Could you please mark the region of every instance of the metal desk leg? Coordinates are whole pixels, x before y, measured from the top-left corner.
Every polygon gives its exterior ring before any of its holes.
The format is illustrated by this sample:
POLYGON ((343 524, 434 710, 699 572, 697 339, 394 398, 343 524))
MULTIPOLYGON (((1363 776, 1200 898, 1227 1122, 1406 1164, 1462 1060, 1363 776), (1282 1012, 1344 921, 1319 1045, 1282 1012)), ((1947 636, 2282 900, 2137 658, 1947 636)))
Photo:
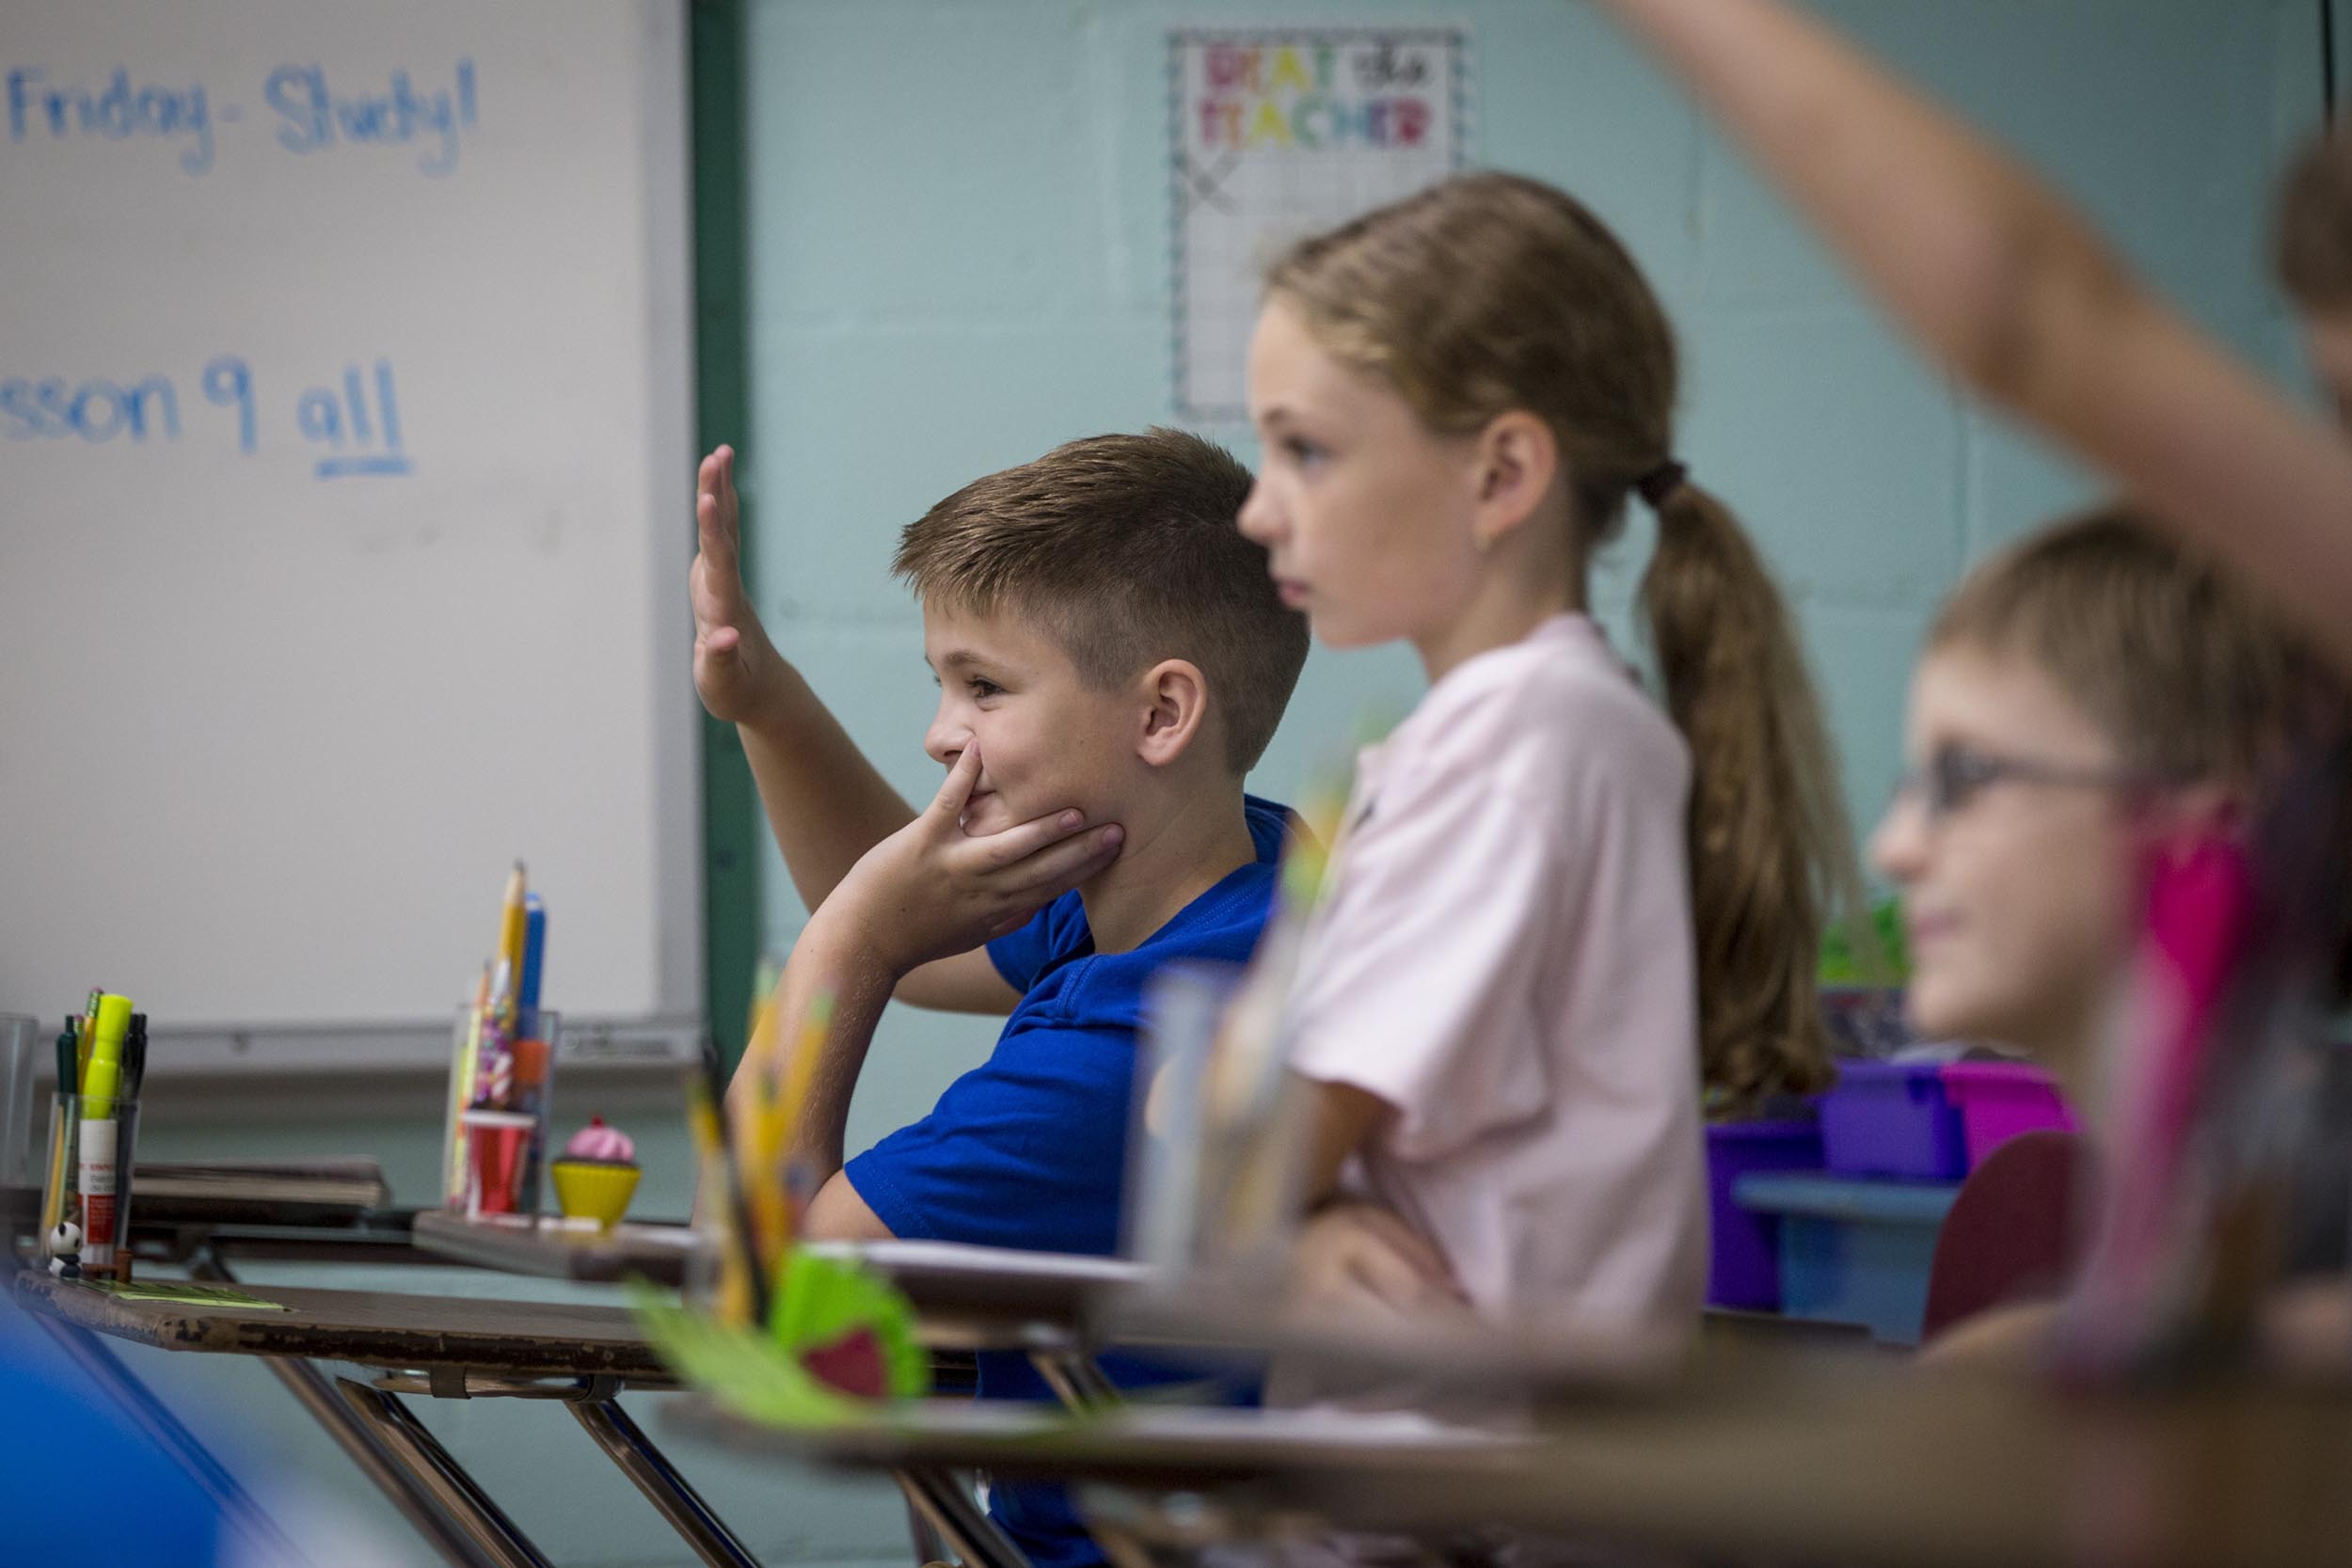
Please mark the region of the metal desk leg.
POLYGON ((497 1568, 553 1568, 548 1560, 396 1397, 350 1379, 338 1378, 337 1388, 395 1458, 431 1491, 436 1501, 497 1568))
POLYGON ((1072 1411, 1083 1413, 1115 1407, 1124 1402, 1120 1389, 1104 1374, 1091 1354, 1081 1348, 1034 1347, 1027 1352, 1030 1362, 1059 1401, 1072 1411))
POLYGON ((40 1314, 25 1314, 50 1334, 63 1351, 108 1392, 137 1427, 182 1465, 220 1508, 227 1524, 245 1534, 262 1553, 277 1553, 289 1562, 306 1561, 252 1497, 166 1404, 95 1334, 40 1314))
POLYGON ((758 1562, 739 1542, 627 1413, 612 1400, 587 1399, 566 1402, 568 1410, 709 1568, 761 1568, 758 1562))
POLYGON ((947 1552, 944 1543, 915 1502, 912 1492, 901 1481, 901 1490, 904 1495, 910 1539, 914 1551, 915 1568, 927 1568, 946 1559, 947 1552))
MULTIPOLYGON (((326 1375, 308 1360, 272 1356, 260 1359, 405 1519, 452 1568, 501 1568, 501 1560, 485 1553, 437 1499, 434 1492, 380 1441, 357 1413, 339 1398, 326 1375)), ((233 1285, 233 1275, 208 1247, 191 1263, 190 1274, 198 1278, 233 1285)))
POLYGON ((912 1469, 894 1472, 894 1476, 913 1504, 967 1568, 1031 1568, 1025 1555, 998 1529, 954 1474, 933 1469, 912 1469))
POLYGON ((507 1560, 485 1551, 464 1526, 442 1506, 433 1488, 375 1436, 350 1406, 338 1399, 334 1386, 311 1362, 289 1358, 263 1357, 267 1367, 413 1527, 453 1568, 505 1568, 507 1560))

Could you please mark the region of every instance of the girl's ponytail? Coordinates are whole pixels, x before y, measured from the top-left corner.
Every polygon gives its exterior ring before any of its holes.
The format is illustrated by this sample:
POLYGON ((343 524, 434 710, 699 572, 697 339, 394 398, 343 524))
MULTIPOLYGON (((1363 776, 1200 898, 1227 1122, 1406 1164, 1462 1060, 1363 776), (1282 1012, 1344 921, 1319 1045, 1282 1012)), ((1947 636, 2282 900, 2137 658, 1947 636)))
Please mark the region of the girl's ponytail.
POLYGON ((1786 604, 1751 541, 1722 501, 1672 475, 1656 492, 1660 541, 1639 593, 1670 711, 1692 750, 1693 777, 1688 827, 1700 1004, 1701 1068, 1713 1115, 1745 1115, 1772 1093, 1823 1087, 1829 1076, 1827 1038, 1817 998, 1816 971, 1824 922, 1837 906, 1858 914, 1863 901, 1858 865, 1838 787, 1835 757, 1786 604))

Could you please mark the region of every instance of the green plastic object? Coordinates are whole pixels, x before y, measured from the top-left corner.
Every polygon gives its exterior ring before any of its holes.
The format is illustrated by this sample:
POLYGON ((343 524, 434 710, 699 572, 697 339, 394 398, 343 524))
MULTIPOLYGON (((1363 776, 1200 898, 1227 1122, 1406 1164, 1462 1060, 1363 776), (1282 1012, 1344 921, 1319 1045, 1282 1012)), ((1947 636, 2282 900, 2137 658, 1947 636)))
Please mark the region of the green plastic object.
POLYGON ((640 1281, 629 1286, 631 1306, 662 1362, 687 1385, 707 1394, 736 1416, 764 1424, 799 1427, 829 1425, 867 1416, 879 1405, 920 1397, 930 1391, 930 1360, 915 1338, 914 1309, 891 1285, 850 1261, 793 1249, 778 1272, 775 1309, 766 1329, 727 1325, 640 1281))
POLYGON ((1868 927, 1875 935, 1879 951, 1876 955, 1855 952, 1854 932, 1847 921, 1831 922, 1823 933, 1818 980, 1825 986, 1898 986, 1908 980, 1909 969, 1899 901, 1891 897, 1880 900, 1871 909, 1868 927))

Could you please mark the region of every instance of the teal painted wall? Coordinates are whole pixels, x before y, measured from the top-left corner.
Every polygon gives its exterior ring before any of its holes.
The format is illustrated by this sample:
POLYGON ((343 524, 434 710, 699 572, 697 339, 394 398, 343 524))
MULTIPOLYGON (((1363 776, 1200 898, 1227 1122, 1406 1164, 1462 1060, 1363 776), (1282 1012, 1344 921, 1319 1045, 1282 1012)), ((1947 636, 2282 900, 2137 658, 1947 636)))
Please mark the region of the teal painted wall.
MULTIPOLYGON (((1680 322, 1692 368, 1682 444, 1704 481, 1740 506, 1797 599, 1846 759, 1850 798, 1866 824, 1894 773, 1905 668, 1931 604, 1973 555, 2092 493, 2083 477, 1956 399, 1879 325, 1741 166, 1588 6, 1553 0, 1219 6, 1031 0, 769 0, 744 15, 750 427, 737 432, 756 541, 759 604, 781 641, 900 788, 917 799, 936 782, 918 741, 933 700, 911 605, 883 570, 896 529, 960 483, 1082 433, 1169 420, 1163 34, 1168 26, 1302 20, 1458 22, 1471 38, 1478 159, 1552 179, 1581 194, 1628 237, 1680 322)), ((2259 251, 2272 168, 2318 116, 2320 47, 2315 0, 1838 0, 1821 9, 2000 135, 2090 208, 2136 261, 2207 325, 2282 375, 2298 379, 2289 325, 2264 282, 2259 251)), ((560 1413, 539 1405, 431 1404, 424 1417, 561 1563, 595 1568, 686 1562, 673 1537, 560 1413)), ((741 1465, 676 1446, 699 1485, 769 1563, 902 1561, 900 1510, 886 1485, 741 1465)), ((401 1546, 400 1527, 258 1368, 153 1353, 136 1358, 184 1403, 233 1423, 258 1474, 310 1481, 401 1546)), ((426 1196, 438 1139, 430 1096, 375 1100, 326 1125, 197 1112, 151 1125, 153 1156, 374 1149, 408 1201, 426 1196)), ((1407 656, 1316 654, 1256 787, 1288 794, 1311 759, 1342 746, 1366 705, 1410 704, 1420 682, 1407 656)), ((851 1127, 861 1143, 917 1114, 991 1043, 987 1024, 896 1011, 886 1022, 851 1127)), ((643 1140, 644 1213, 680 1212, 689 1156, 671 1103, 614 1099, 643 1140)), ((546 1286, 403 1273, 331 1282, 545 1297, 546 1286)), ((764 942, 785 948, 803 918, 780 865, 765 867, 764 942)), ((1597 583, 1603 609, 1618 625, 1647 546, 1637 528, 1597 583)), ((318 1270, 258 1275, 327 1284, 318 1270)))
MULTIPOLYGON (((1019 0, 801 0, 755 7, 746 18, 752 421, 739 442, 760 564, 755 591, 776 638, 910 800, 936 786, 919 740, 933 700, 912 602, 885 573, 897 530, 961 483, 1079 435, 1170 421, 1165 30, 1235 22, 1232 6, 1019 0)), ((1857 829, 1867 829, 1896 774, 1906 670, 1930 610, 1972 556, 2094 493, 2081 475, 1957 399, 1877 319, 1736 157, 1588 4, 1478 0, 1445 7, 1291 0, 1243 20, 1456 22, 1471 41, 1474 160, 1550 179, 1581 195, 1628 239, 1680 323, 1689 366, 1681 444, 1699 476, 1742 512, 1795 598, 1842 752, 1857 829)), ((1822 11, 1992 129, 2083 202, 2134 260, 2212 329, 2282 375, 2298 375, 2289 330, 2260 264, 2271 170, 2319 114, 2320 30, 2314 0, 1836 0, 1822 11)), ((1288 796, 1311 760, 1344 751, 1359 712, 1409 705, 1421 684, 1409 655, 1316 653, 1254 787, 1288 796)), ((901 1011, 886 1022, 851 1126, 865 1139, 920 1114, 947 1079, 988 1050, 986 1025, 901 1011)), ((1626 609, 1649 546, 1640 518, 1596 583, 1597 604, 1631 650, 1626 609)), ((804 915, 777 863, 764 877, 767 944, 786 949, 804 915)), ((1256 460, 1246 430, 1207 427, 1256 460)))

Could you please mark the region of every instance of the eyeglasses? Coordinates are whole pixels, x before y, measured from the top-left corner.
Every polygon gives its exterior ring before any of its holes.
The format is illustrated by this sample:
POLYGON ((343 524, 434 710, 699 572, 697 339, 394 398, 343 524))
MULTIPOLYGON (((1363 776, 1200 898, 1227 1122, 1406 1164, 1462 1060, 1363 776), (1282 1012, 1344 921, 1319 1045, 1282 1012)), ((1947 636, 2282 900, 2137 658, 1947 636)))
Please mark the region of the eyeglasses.
POLYGON ((2146 771, 2119 768, 2080 767, 1982 752, 1959 744, 1941 745, 1924 763, 1906 770, 1896 783, 1895 800, 1919 803, 1931 826, 1967 806, 1985 788, 2008 780, 2054 786, 2124 789, 2147 788, 2161 782, 2146 771))

